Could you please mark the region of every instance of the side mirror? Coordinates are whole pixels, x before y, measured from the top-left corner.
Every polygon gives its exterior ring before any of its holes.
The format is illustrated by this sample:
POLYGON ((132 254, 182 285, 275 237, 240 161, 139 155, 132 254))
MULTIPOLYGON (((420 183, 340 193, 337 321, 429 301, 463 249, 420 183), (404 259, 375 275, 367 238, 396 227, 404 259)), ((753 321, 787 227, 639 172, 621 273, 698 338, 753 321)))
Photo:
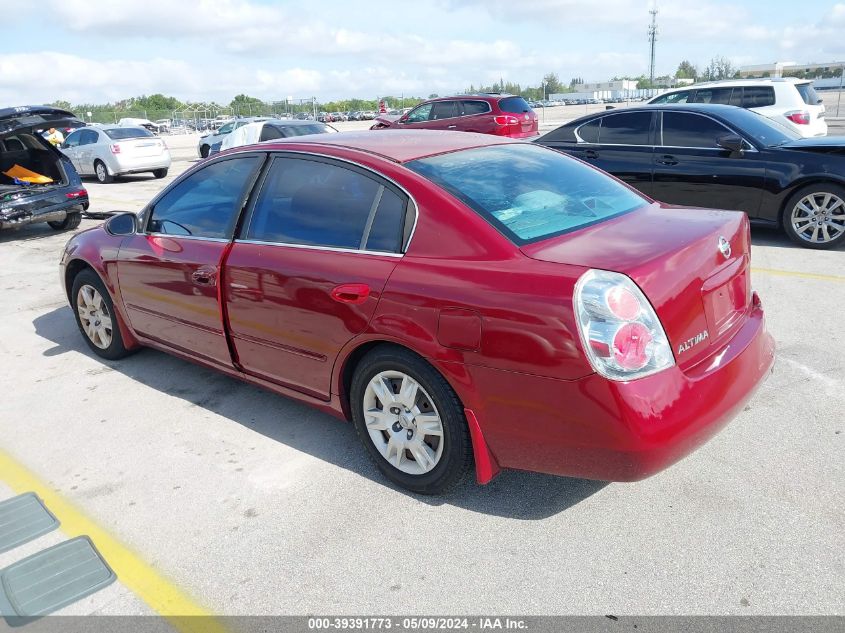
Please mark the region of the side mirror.
POLYGON ((717 142, 718 146, 733 153, 741 153, 744 148, 744 141, 740 136, 733 134, 727 134, 717 138, 717 142))
POLYGON ((105 222, 104 226, 107 232, 114 236, 130 235, 137 232, 138 224, 138 219, 135 213, 128 212, 124 212, 113 216, 105 222))

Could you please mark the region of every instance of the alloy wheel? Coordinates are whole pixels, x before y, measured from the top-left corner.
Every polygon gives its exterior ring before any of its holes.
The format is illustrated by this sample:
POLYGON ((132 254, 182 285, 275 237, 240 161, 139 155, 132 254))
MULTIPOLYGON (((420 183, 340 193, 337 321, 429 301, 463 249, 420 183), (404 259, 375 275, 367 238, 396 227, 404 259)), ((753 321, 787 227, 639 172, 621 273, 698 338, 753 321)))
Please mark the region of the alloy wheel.
POLYGON ((825 192, 815 192, 802 197, 794 207, 791 214, 790 221, 795 234, 801 239, 808 242, 818 244, 824 244, 837 239, 845 232, 845 202, 837 195, 825 192))
POLYGON ((82 328, 89 340, 97 347, 101 349, 106 349, 112 344, 113 331, 112 319, 105 302, 97 289, 90 285, 83 285, 78 289, 76 306, 82 328))
POLYGON ((372 442, 386 461, 402 472, 411 475, 421 475, 429 472, 437 466, 443 454, 444 442, 444 429, 440 415, 427 391, 411 376, 399 371, 384 371, 373 377, 368 384, 363 397, 363 410, 365 426, 372 442))
POLYGON ((96 164, 96 174, 99 181, 103 182, 106 180, 107 174, 105 166, 101 163, 96 164))

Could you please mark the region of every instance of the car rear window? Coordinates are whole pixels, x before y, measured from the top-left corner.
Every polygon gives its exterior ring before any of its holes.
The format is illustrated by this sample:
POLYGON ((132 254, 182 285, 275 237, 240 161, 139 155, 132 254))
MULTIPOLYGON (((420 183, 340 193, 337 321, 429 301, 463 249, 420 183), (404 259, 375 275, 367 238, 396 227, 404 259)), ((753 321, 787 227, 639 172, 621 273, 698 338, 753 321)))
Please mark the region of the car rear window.
POLYGON ((500 100, 498 105, 501 111, 511 113, 523 113, 532 111, 527 102, 521 97, 509 97, 500 100))
POLYGON ((608 220, 647 204, 646 199, 605 174, 560 153, 532 144, 515 143, 460 151, 411 161, 407 166, 441 187, 470 207, 517 245, 534 242, 608 220))
POLYGON ((818 105, 820 99, 812 84, 808 83, 803 84, 796 84, 796 87, 804 102, 809 105, 818 105))
POLYGON ((124 128, 115 128, 103 130, 112 140, 120 140, 145 137, 152 137, 155 135, 145 128, 137 127, 128 127, 124 128))

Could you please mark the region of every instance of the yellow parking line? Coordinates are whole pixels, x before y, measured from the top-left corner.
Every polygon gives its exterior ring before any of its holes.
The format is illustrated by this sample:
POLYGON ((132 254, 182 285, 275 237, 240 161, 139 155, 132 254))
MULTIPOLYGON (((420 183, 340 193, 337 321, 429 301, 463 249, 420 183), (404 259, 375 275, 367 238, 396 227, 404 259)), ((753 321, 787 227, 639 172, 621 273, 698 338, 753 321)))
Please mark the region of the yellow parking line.
POLYGON ((778 276, 783 276, 796 277, 838 282, 845 282, 845 277, 841 276, 830 275, 780 270, 763 268, 752 267, 752 272, 767 274, 778 276))
POLYGON ((33 491, 41 498, 49 509, 61 522, 61 529, 70 537, 88 535, 116 574, 120 582, 132 591, 154 611, 167 619, 172 627, 181 633, 228 633, 228 629, 178 587, 159 573, 126 546, 86 516, 71 503, 7 453, 0 448, 0 479, 18 493, 33 491), (187 617, 183 616, 206 616, 202 617, 187 617))

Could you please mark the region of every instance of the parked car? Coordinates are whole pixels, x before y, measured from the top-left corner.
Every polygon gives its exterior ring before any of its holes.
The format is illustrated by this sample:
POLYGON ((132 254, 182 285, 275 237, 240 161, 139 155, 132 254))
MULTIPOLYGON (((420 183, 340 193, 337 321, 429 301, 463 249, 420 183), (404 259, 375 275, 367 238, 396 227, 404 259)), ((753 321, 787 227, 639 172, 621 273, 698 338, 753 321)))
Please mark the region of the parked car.
POLYGON ((624 481, 642 479, 682 458, 718 431, 742 407, 773 366, 774 348, 758 295, 750 289, 748 217, 736 212, 697 213, 657 204, 598 170, 539 145, 488 135, 408 130, 382 134, 364 132, 302 137, 244 147, 199 163, 156 196, 142 211, 113 216, 105 225, 71 238, 61 258, 61 277, 81 333, 94 354, 115 361, 143 344, 177 354, 351 420, 370 455, 387 478, 418 493, 440 493, 460 481, 473 466, 481 483, 508 467, 579 477, 624 481))
POLYGON ((816 92, 811 81, 788 77, 784 78, 731 80, 696 84, 683 89, 667 92, 651 99, 649 104, 706 103, 732 105, 747 108, 788 127, 804 137, 823 136, 827 134, 828 127, 824 117, 825 113, 823 102, 816 92))
POLYGON ((143 127, 109 126, 89 127, 78 130, 67 137, 60 150, 69 158, 80 175, 93 175, 101 183, 110 183, 118 176, 137 173, 150 172, 157 178, 165 178, 171 163, 171 155, 164 141, 143 127))
POLYGON ((117 126, 124 127, 142 127, 153 133, 158 133, 161 131, 159 125, 147 119, 141 118, 122 118, 118 121, 117 126))
POLYGON ((172 127, 172 123, 171 119, 159 119, 154 122, 158 129, 158 133, 166 133, 170 132, 172 127))
POLYGON ((278 120, 268 120, 266 121, 249 123, 237 129, 225 137, 220 147, 220 151, 271 140, 316 134, 337 133, 337 129, 327 124, 314 121, 278 120))
POLYGON ((226 136, 235 130, 249 123, 268 120, 267 117, 248 117, 230 120, 224 123, 216 130, 204 135, 199 139, 197 147, 198 155, 202 158, 206 158, 212 153, 219 151, 221 145, 226 136))
POLYGON ((81 123, 71 112, 47 106, 22 106, 0 109, 0 230, 23 227, 28 224, 46 222, 52 229, 65 230, 78 227, 81 221, 82 213, 89 205, 88 194, 70 160, 37 132, 42 129, 72 127, 81 123))
POLYGON ((519 138, 526 138, 538 135, 539 125, 537 115, 522 97, 502 94, 485 94, 481 95, 465 95, 432 99, 422 103, 398 118, 380 114, 371 130, 398 129, 435 129, 474 132, 519 138))
POLYGON ((804 247, 821 249, 833 247, 845 241, 845 140, 835 137, 803 138, 793 131, 749 110, 732 106, 699 104, 678 104, 659 106, 649 105, 582 117, 541 136, 536 142, 568 153, 611 173, 647 195, 662 202, 695 207, 712 207, 745 211, 753 222, 782 228, 793 241, 804 247))

